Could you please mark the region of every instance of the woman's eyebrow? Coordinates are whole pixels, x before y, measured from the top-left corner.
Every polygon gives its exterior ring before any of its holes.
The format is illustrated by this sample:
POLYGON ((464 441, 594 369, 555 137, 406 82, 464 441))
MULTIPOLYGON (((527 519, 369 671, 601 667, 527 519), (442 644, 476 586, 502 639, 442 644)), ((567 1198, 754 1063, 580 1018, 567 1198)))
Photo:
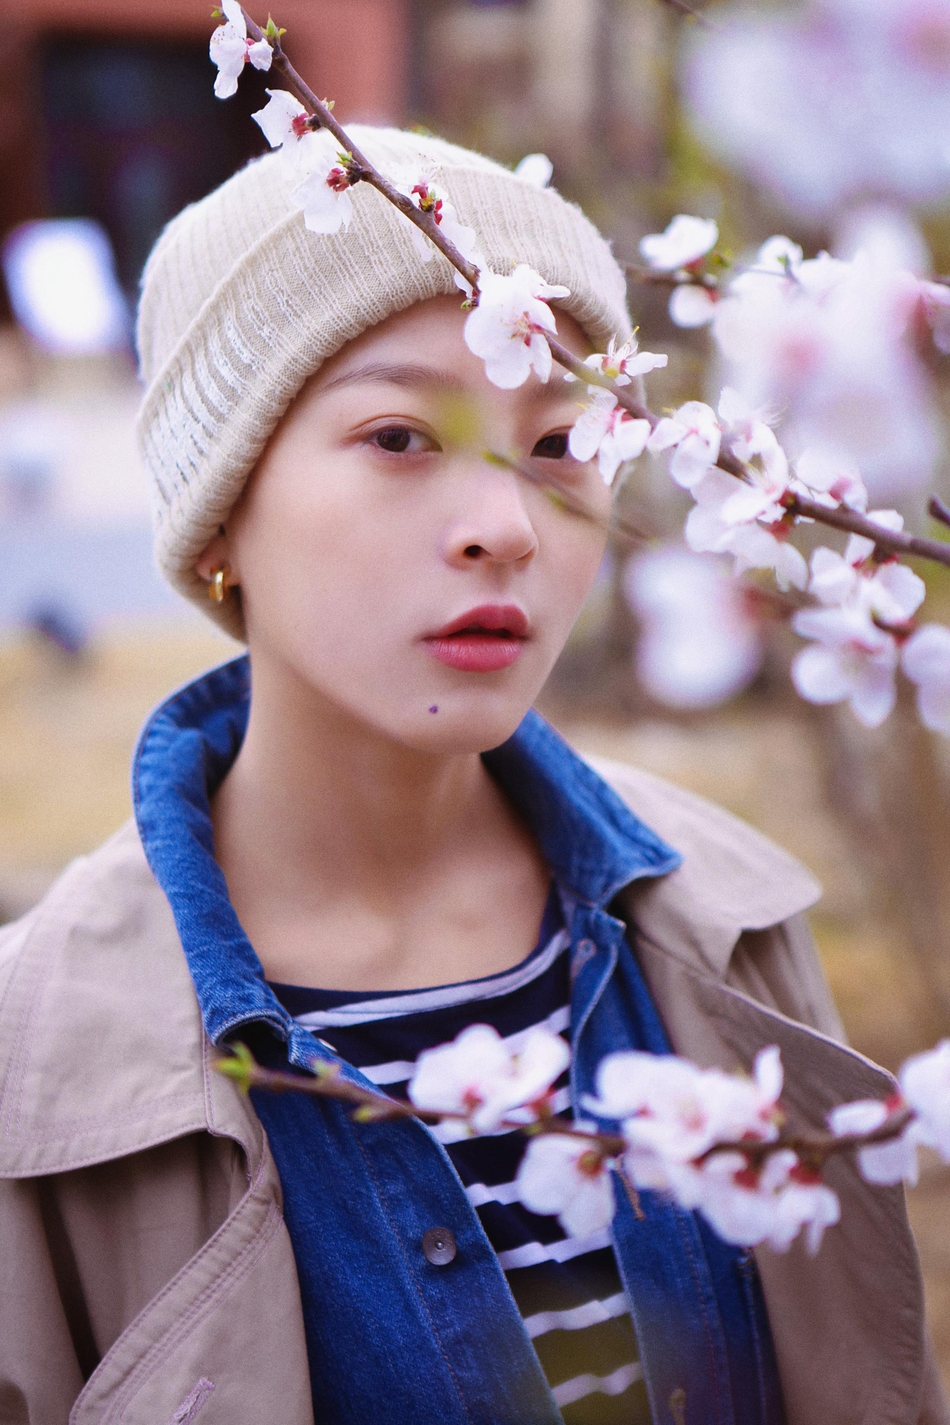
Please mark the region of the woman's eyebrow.
POLYGON ((461 391, 465 384, 440 368, 414 363, 388 363, 376 362, 367 364, 352 371, 343 373, 326 384, 320 389, 327 391, 347 385, 369 382, 395 385, 406 388, 428 387, 442 390, 461 391))
MULTIPOLYGON (((443 369, 419 363, 396 363, 372 362, 340 375, 319 388, 323 393, 346 386, 363 383, 389 384, 408 389, 429 389, 459 393, 465 391, 465 383, 443 369)), ((533 401, 545 403, 572 398, 572 393, 556 376, 548 383, 533 382, 523 394, 533 401)))

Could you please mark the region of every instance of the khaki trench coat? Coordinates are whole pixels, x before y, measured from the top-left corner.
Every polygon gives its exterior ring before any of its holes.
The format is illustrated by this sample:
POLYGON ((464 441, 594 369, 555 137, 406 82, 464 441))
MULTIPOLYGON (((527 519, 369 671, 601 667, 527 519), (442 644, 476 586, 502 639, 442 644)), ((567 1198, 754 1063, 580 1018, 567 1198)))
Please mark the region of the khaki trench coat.
MULTIPOLYGON (((295 1260, 281 1213, 280 1184, 263 1130, 248 1100, 210 1067, 211 1052, 171 913, 130 823, 94 854, 71 865, 39 906, 0 933, 0 1423, 11 1425, 314 1425, 295 1260)), ((596 767, 643 820, 685 855, 682 868, 659 880, 634 883, 625 895, 645 973, 676 1050, 704 1065, 748 1066, 761 1046, 781 1045, 793 1118, 817 1126, 835 1102, 889 1094, 893 1083, 883 1071, 841 1043, 840 1028, 801 913, 818 895, 816 883, 798 863, 726 813, 641 771, 599 762, 596 767)), ((791 1425, 936 1425, 950 1420, 926 1347, 920 1271, 900 1189, 869 1188, 850 1164, 838 1159, 828 1174, 842 1201, 842 1223, 829 1231, 819 1254, 757 1252, 791 1425)))

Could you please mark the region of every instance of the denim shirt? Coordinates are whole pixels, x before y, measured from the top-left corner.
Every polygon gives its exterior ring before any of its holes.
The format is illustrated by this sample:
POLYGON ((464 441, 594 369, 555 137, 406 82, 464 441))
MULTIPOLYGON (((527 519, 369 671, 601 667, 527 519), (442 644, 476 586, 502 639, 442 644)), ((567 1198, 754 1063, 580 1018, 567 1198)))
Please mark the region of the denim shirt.
MULTIPOLYGON (((282 1181, 284 1213, 297 1261, 317 1425, 556 1425, 561 1419, 499 1264, 446 1152, 426 1127, 414 1121, 355 1125, 341 1102, 253 1092, 282 1181), (422 1236, 435 1225, 451 1229, 458 1251, 450 1265, 432 1264, 422 1252, 422 1236)), ((195 680, 157 709, 142 733, 133 768, 134 809, 146 856, 171 905, 210 1041, 244 1038, 263 1061, 305 1072, 318 1058, 339 1063, 342 1077, 372 1089, 372 1084, 292 1019, 274 995, 230 902, 223 874, 214 859, 209 799, 237 756, 248 720, 250 664, 244 656, 195 680)), ((619 891, 637 878, 665 876, 681 858, 646 827, 537 714, 530 712, 510 740, 483 756, 485 765, 529 826, 551 870, 566 910, 571 941, 573 1110, 595 1089, 596 1066, 607 1052, 632 1048, 667 1054, 671 1048, 621 921, 608 908, 619 891)), ((632 1198, 617 1179, 613 1238, 622 1280, 629 1297, 654 1421, 668 1425, 780 1425, 784 1418, 767 1316, 751 1255, 721 1243, 701 1219, 651 1192, 632 1198)))

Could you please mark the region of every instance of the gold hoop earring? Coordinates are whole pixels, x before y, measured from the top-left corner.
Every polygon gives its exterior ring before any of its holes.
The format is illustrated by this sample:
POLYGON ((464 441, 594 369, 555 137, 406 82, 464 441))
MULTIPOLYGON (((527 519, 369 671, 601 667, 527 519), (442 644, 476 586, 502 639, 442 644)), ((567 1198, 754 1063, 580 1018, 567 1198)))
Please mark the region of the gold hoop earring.
POLYGON ((212 569, 208 589, 209 599, 217 603, 223 602, 226 596, 229 585, 228 580, 231 571, 229 565, 225 564, 212 569))

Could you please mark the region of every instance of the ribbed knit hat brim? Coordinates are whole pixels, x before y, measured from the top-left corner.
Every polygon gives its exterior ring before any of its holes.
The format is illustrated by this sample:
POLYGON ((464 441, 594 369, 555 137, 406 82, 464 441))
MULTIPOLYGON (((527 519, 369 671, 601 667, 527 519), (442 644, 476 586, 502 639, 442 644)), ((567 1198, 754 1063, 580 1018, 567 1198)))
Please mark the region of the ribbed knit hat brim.
MULTIPOLYGON (((141 451, 151 480, 157 563, 169 582, 238 639, 245 635, 238 596, 213 605, 194 567, 203 549, 225 521, 282 414, 309 377, 343 345, 394 313, 432 297, 457 293, 451 266, 439 253, 424 261, 403 218, 376 191, 362 184, 352 190, 354 216, 348 229, 333 237, 309 232, 291 197, 292 175, 281 153, 256 160, 168 224, 144 269, 137 342, 146 390, 138 422, 141 451)), ((484 157, 436 139, 400 131, 352 126, 352 139, 382 172, 401 172, 413 163, 427 168, 452 201, 462 222, 474 228, 490 268, 502 274, 525 261, 551 283, 567 285, 572 295, 555 305, 572 314, 599 350, 611 335, 629 335, 624 276, 605 241, 578 208, 550 189, 539 189, 484 157)))

